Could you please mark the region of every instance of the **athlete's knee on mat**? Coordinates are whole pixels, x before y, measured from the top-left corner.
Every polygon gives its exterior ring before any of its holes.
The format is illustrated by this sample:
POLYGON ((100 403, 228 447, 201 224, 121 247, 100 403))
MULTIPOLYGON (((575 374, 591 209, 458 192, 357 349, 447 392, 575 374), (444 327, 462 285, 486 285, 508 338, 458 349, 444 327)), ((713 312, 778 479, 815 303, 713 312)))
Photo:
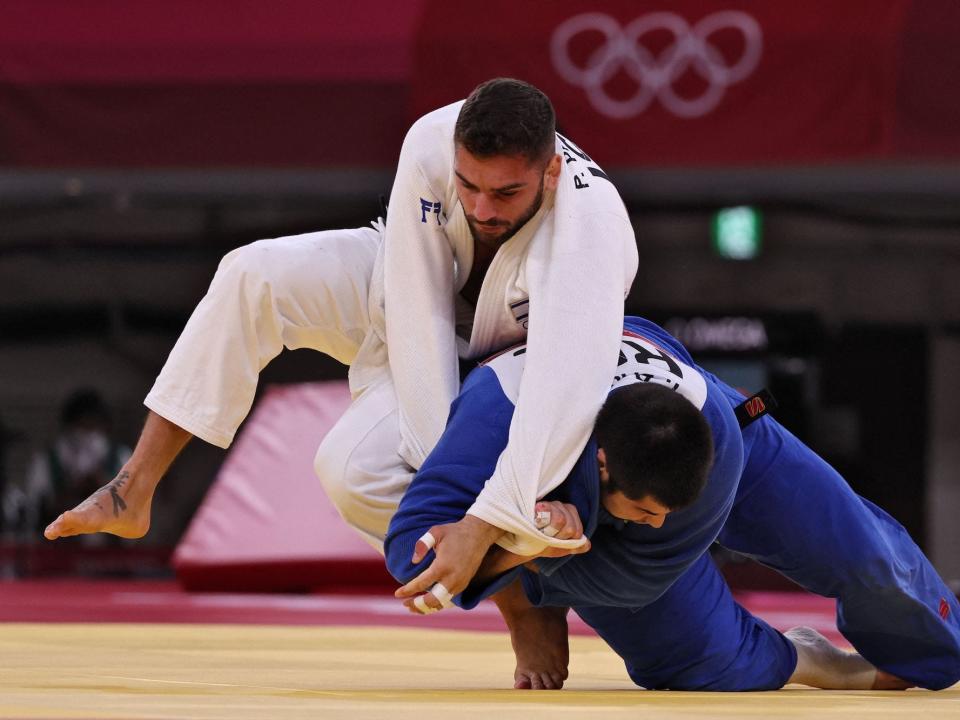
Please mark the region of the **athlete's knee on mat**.
MULTIPOLYGON (((742 692, 780 689, 788 682, 797 665, 797 652, 790 641, 767 624, 751 616, 744 619, 741 623, 729 625, 725 630, 705 636, 707 643, 698 649, 694 646, 674 646, 671 652, 668 644, 638 665, 636 654, 627 665, 628 674, 635 683, 645 688, 693 691, 742 692), (668 653, 664 657, 659 654, 664 650, 668 653)), ((703 632, 699 627, 693 632, 703 632)))
POLYGON ((628 667, 628 673, 635 684, 646 689, 657 690, 687 691, 736 692, 763 691, 781 689, 788 681, 780 676, 774 677, 762 670, 754 677, 744 673, 719 673, 715 675, 706 675, 701 672, 681 672, 671 676, 650 675, 635 671, 628 667))
POLYGON ((894 676, 915 684, 918 687, 929 690, 937 691, 951 688, 960 682, 960 652, 955 651, 941 653, 934 663, 926 662, 917 671, 908 666, 904 668, 898 667, 882 668, 894 676))
POLYGON ((956 619, 952 621, 949 617, 943 621, 948 624, 948 631, 951 636, 941 664, 939 681, 931 689, 946 689, 960 682, 960 631, 956 619))
POLYGON ((947 664, 945 673, 946 679, 946 683, 943 689, 960 683, 960 651, 956 651, 952 656, 947 664))
POLYGON ((934 687, 929 688, 937 690, 950 688, 960 682, 960 649, 956 649, 951 655, 946 658, 944 662, 942 683, 939 683, 934 687))

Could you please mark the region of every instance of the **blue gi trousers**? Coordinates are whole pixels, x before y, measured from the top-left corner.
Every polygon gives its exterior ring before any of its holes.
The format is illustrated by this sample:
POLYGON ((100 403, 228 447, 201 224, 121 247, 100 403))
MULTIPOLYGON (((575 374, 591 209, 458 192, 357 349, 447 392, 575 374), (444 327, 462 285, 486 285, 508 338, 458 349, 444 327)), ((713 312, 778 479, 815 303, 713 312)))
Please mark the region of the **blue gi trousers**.
POLYGON ((635 609, 613 606, 574 606, 576 613, 599 634, 624 661, 629 675, 635 683, 649 689, 736 691, 778 689, 786 683, 796 667, 797 655, 793 644, 777 631, 735 602, 726 583, 707 553, 696 560, 654 603, 635 609))
MULTIPOLYGON (((857 495, 836 471, 773 419, 767 416, 744 429, 744 468, 734 506, 717 540, 721 545, 770 566, 813 593, 837 599, 837 627, 863 657, 879 668, 925 688, 942 689, 960 681, 960 604, 903 527, 884 511, 857 495)), ((743 398, 731 388, 725 390, 732 404, 739 404, 743 398)))

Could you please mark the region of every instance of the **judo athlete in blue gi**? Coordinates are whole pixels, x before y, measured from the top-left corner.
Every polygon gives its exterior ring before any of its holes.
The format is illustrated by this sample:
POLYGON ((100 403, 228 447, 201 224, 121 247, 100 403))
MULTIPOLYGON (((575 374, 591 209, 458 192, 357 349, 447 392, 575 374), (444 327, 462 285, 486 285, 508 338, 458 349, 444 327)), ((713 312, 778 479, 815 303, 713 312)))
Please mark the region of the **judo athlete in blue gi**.
MULTIPOLYGON (((897 521, 853 491, 834 470, 769 415, 741 427, 734 410, 745 402, 743 396, 697 365, 677 340, 649 321, 627 317, 622 340, 620 365, 594 434, 568 478, 546 498, 555 509, 573 505, 592 544, 588 552, 557 557, 523 558, 494 547, 472 584, 452 601, 469 610, 483 597, 521 585, 527 602, 539 607, 572 607, 624 660, 630 677, 642 687, 699 690, 754 690, 778 688, 791 680, 821 687, 875 688, 917 685, 934 690, 949 687, 960 679, 960 604, 897 521), (783 635, 736 604, 707 552, 713 541, 774 568, 812 592, 837 599, 837 627, 860 654, 841 653, 812 631, 800 630, 783 635), (703 475, 673 500, 669 484, 652 493, 631 494, 624 481, 632 464, 643 465, 646 444, 662 430, 648 430, 678 402, 706 422, 706 437, 697 450, 674 452, 676 484, 703 475)), ((398 580, 428 591, 431 581, 423 567, 434 558, 418 539, 464 517, 506 443, 523 364, 523 347, 503 353, 471 373, 451 409, 446 432, 412 483, 391 523, 385 546, 388 568, 398 580)), ((436 608, 437 598, 427 594, 420 607, 436 608)), ((645 471, 663 475, 664 462, 645 471)))

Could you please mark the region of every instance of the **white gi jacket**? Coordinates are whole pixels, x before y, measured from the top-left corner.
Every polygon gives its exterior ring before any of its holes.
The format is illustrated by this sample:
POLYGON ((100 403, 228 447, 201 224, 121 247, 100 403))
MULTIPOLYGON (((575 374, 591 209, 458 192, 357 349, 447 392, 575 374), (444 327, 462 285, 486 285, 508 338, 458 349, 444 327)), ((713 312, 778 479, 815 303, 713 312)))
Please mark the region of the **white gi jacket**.
POLYGON ((534 502, 563 481, 586 443, 617 364, 624 302, 636 272, 638 261, 634 234, 621 198, 601 170, 577 147, 558 135, 557 150, 564 160, 558 189, 535 216, 497 252, 484 279, 468 341, 456 335, 458 324, 464 331, 463 302, 457 295, 469 277, 473 256, 473 241, 455 189, 453 129, 462 101, 427 114, 413 125, 404 141, 392 193, 382 255, 384 316, 370 309, 374 328, 351 369, 351 384, 357 388, 387 354, 400 408, 401 456, 418 468, 440 437, 459 384, 458 357, 479 358, 527 338, 527 362, 507 445, 492 476, 469 513, 509 532, 498 544, 520 554, 536 554, 546 545, 573 547, 583 542, 547 538, 534 525, 534 502))

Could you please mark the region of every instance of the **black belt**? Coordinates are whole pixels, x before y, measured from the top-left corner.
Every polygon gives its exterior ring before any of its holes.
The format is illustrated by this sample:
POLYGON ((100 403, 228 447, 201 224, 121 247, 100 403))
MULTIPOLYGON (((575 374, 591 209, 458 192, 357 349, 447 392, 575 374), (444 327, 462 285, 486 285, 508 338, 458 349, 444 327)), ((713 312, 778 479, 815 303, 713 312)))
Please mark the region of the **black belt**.
POLYGON ((778 403, 768 389, 763 389, 749 397, 739 405, 735 406, 734 410, 741 429, 745 428, 752 423, 777 408, 778 403))

